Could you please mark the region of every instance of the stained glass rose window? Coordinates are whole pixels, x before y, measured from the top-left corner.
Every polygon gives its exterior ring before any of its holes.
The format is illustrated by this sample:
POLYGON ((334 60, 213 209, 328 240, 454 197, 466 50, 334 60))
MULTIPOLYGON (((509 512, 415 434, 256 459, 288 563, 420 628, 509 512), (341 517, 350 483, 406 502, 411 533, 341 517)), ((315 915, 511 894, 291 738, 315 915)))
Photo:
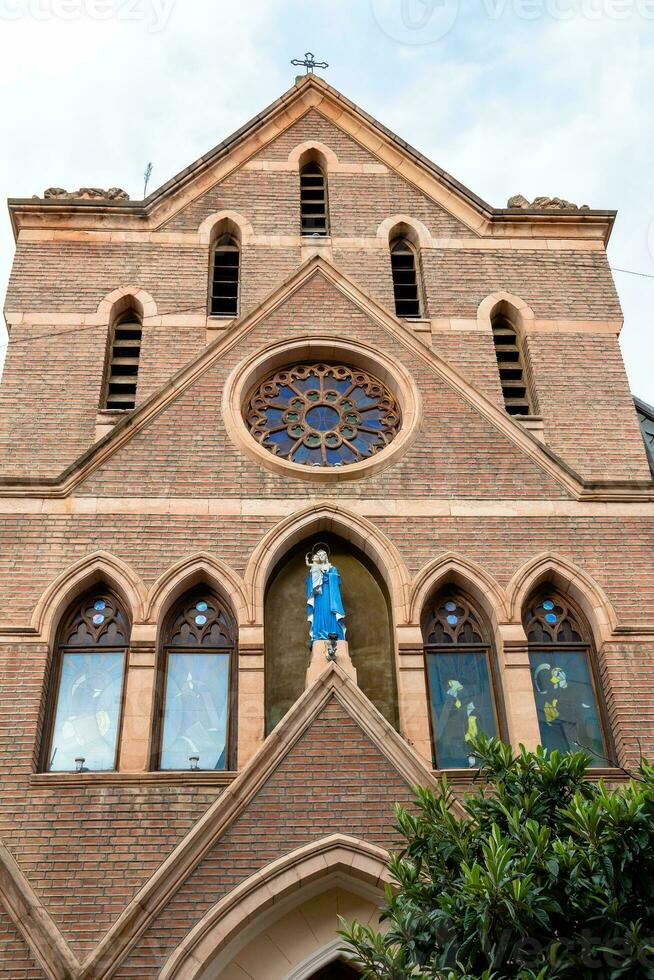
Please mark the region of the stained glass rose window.
POLYGON ((251 395, 245 411, 245 419, 252 436, 271 453, 295 463, 316 467, 330 467, 345 466, 373 456, 389 445, 399 431, 401 420, 400 410, 395 398, 384 384, 369 373, 341 365, 319 364, 297 365, 283 370, 259 384, 251 395))

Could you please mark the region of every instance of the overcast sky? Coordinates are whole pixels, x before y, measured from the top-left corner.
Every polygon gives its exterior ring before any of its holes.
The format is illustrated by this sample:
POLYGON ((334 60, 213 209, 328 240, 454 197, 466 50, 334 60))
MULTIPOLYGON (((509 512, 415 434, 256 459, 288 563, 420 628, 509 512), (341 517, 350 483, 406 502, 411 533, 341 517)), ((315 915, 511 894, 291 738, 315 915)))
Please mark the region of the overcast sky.
MULTIPOLYGON (((326 79, 493 205, 504 206, 511 194, 559 196, 594 207, 620 210, 608 253, 613 266, 654 276, 653 132, 651 107, 654 100, 654 0, 287 0, 0 0, 0 72, 3 148, 0 158, 0 193, 25 198, 48 187, 119 186, 141 199, 146 162, 154 162, 151 190, 188 165, 280 95, 292 84, 296 72, 288 62, 308 49, 330 64, 326 79)), ((654 404, 654 348, 650 311, 654 297, 654 279, 615 272, 625 315, 622 348, 633 392, 654 404)), ((0 290, 4 296, 14 242, 6 210, 0 218, 0 290)))

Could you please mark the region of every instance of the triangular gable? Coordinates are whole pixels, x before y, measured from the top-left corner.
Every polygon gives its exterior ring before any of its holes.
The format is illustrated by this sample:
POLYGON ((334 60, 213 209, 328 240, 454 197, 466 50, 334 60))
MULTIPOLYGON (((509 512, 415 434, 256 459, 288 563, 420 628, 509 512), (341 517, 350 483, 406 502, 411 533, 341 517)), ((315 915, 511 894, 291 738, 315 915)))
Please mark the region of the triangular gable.
POLYGON ((183 208, 237 170, 310 109, 314 108, 355 140, 376 158, 420 190, 475 234, 525 237, 560 235, 568 225, 583 226, 583 236, 608 240, 615 217, 615 211, 550 211, 542 209, 494 208, 320 78, 312 74, 301 79, 277 100, 216 147, 167 182, 142 202, 105 201, 89 202, 52 200, 10 199, 9 206, 15 234, 23 227, 47 227, 48 211, 65 212, 75 216, 74 227, 96 228, 98 214, 102 213, 103 227, 151 231, 160 228, 183 208))
MULTIPOLYGON (((123 960, 151 928, 156 934, 158 919, 168 911, 190 905, 194 921, 206 906, 197 890, 198 883, 212 866, 221 875, 226 860, 232 861, 232 879, 222 878, 225 891, 269 861, 267 854, 293 847, 293 841, 321 837, 338 831, 339 822, 347 823, 342 832, 369 842, 393 843, 393 802, 410 802, 414 785, 438 787, 435 779, 422 760, 391 726, 337 664, 332 664, 293 706, 264 743, 255 757, 215 802, 136 895, 102 941, 80 966, 8 851, 0 844, 0 899, 5 902, 13 922, 24 923, 32 948, 39 951, 48 976, 61 980, 109 980, 123 960), (266 805, 270 816, 288 808, 290 798, 297 800, 298 814, 295 827, 290 813, 275 842, 263 816, 266 805), (345 743, 349 744, 351 767, 346 764, 345 743)), ((169 953, 168 940, 147 943, 148 966, 142 975, 152 975, 153 957, 169 953)), ((465 813, 455 800, 453 807, 459 817, 465 813)))
MULTIPOLYGON (((297 160, 291 168, 288 159, 290 153, 305 144, 317 142, 336 155, 337 161, 329 165, 330 200, 336 201, 340 195, 347 194, 348 201, 352 192, 351 181, 361 177, 367 180, 374 174, 373 191, 381 202, 392 200, 395 214, 407 214, 425 223, 435 238, 470 238, 470 225, 452 215, 448 209, 394 168, 387 165, 325 114, 318 106, 309 108, 303 115, 230 174, 184 206, 159 228, 164 232, 197 232, 205 220, 218 212, 231 211, 241 212, 244 200, 256 200, 257 190, 261 188, 258 174, 251 171, 266 170, 266 195, 286 197, 288 190, 289 169, 297 170, 297 160)), ((350 208, 346 218, 341 214, 339 235, 376 235, 377 229, 371 215, 350 208)), ((284 232, 278 213, 264 209, 257 220, 249 207, 243 214, 251 218, 259 235, 278 235, 284 232)))
MULTIPOLYGON (((88 479, 102 467, 97 479, 106 481, 100 492, 109 492, 109 483, 118 481, 123 488, 138 477, 155 492, 156 468, 150 457, 147 473, 140 473, 136 456, 129 461, 130 476, 126 483, 117 461, 112 471, 109 461, 149 426, 149 433, 142 438, 157 439, 157 453, 163 460, 166 450, 177 460, 180 456, 180 419, 171 416, 165 421, 162 416, 206 375, 213 394, 213 412, 208 438, 219 438, 212 431, 221 425, 217 415, 221 395, 220 382, 208 374, 220 365, 224 373, 229 365, 242 359, 240 347, 248 336, 259 329, 263 339, 258 346, 265 346, 268 328, 284 339, 283 326, 292 320, 293 302, 306 290, 319 283, 333 289, 337 301, 348 304, 348 324, 352 310, 378 331, 376 336, 369 332, 371 346, 388 346, 389 338, 397 345, 398 355, 407 352, 418 370, 432 376, 440 388, 442 425, 448 425, 447 410, 457 414, 460 425, 452 428, 452 440, 439 451, 436 446, 424 446, 434 454, 433 466, 441 465, 442 475, 447 472, 448 453, 454 453, 454 446, 481 467, 487 457, 492 472, 504 466, 505 476, 512 465, 511 487, 498 485, 499 496, 529 496, 529 486, 533 495, 557 496, 580 493, 583 485, 575 474, 501 409, 486 398, 432 351, 415 338, 411 330, 371 300, 339 271, 319 257, 314 257, 255 311, 235 323, 226 337, 213 343, 176 375, 161 391, 146 402, 63 474, 60 485, 71 491, 85 483, 85 491, 95 492, 100 483, 88 479), (264 331, 262 324, 282 309, 290 312, 281 325, 272 323, 264 331)), ((420 436, 424 440, 436 438, 426 425, 420 436)), ((236 452, 230 440, 223 436, 225 451, 236 452)), ((287 478, 285 486, 291 492, 296 481, 287 478)), ((462 496, 475 495, 462 487, 462 496)), ((109 495, 122 496, 122 491, 114 490, 109 495)), ((175 494, 184 496, 178 485, 175 494)), ((186 466, 187 477, 193 468, 186 466)), ((474 484, 468 479, 467 490, 474 484)))
MULTIPOLYGON (((220 895, 285 851, 304 841, 338 832, 344 822, 343 832, 369 841, 393 843, 393 802, 411 802, 413 785, 438 786, 424 763, 337 665, 333 663, 293 706, 240 776, 221 796, 132 902, 86 963, 83 977, 108 978, 130 950, 144 949, 130 954, 125 976, 146 968, 156 973, 180 935, 184 935, 220 895), (272 829, 281 812, 283 816, 278 836, 272 829)), ((458 803, 454 804, 458 816, 464 814, 458 803)))

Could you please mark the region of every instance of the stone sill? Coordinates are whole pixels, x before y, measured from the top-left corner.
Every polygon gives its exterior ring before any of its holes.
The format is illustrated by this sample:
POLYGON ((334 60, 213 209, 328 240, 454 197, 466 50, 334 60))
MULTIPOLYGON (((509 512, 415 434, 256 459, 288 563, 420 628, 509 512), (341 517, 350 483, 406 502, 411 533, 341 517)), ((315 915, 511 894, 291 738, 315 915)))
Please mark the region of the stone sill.
POLYGON ((195 786, 222 787, 230 785, 240 773, 231 771, 200 771, 192 772, 188 771, 172 772, 148 772, 132 773, 128 772, 76 773, 32 773, 30 777, 30 787, 40 789, 114 787, 118 788, 135 786, 140 787, 177 787, 190 788, 195 786))
POLYGON ((541 443, 545 443, 544 432, 544 424, 542 416, 530 415, 531 416, 521 415, 511 416, 541 443))
MULTIPOLYGON (((446 775, 449 784, 454 788, 463 786, 467 787, 476 782, 482 782, 479 768, 468 768, 462 769, 432 770, 432 774, 437 780, 446 775)), ((600 767, 586 770, 585 779, 589 781, 597 781, 601 779, 616 783, 625 783, 629 781, 629 777, 622 769, 615 767, 598 768, 600 767)))

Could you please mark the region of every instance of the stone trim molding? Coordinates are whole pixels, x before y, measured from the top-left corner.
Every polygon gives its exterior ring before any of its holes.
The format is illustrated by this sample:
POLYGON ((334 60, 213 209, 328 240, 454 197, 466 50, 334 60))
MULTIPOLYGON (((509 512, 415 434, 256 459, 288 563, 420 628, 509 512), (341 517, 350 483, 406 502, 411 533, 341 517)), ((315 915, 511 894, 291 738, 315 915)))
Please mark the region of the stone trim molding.
POLYGON ((250 557, 244 579, 245 588, 252 604, 252 623, 257 624, 263 623, 263 608, 266 583, 276 564, 288 549, 310 534, 331 530, 357 546, 372 559, 387 584, 395 614, 404 613, 409 582, 409 575, 402 557, 393 543, 373 524, 340 503, 330 501, 311 505, 297 514, 291 515, 271 529, 261 540, 250 557))
POLYGON ((381 222, 377 230, 377 237, 387 250, 389 246, 392 233, 396 230, 400 231, 403 225, 410 229, 415 237, 413 244, 419 245, 419 248, 434 248, 434 242, 430 231, 422 221, 406 214, 396 214, 387 218, 381 222))
POLYGON ((522 611, 531 593, 540 585, 547 581, 564 594, 569 594, 581 608, 592 631, 599 651, 605 641, 610 640, 619 625, 618 617, 611 602, 604 591, 588 573, 569 559, 554 553, 546 552, 534 557, 524 564, 513 576, 506 590, 508 613, 511 621, 518 623, 522 618, 522 611))
POLYGON ((114 589, 123 602, 132 623, 139 623, 143 621, 147 591, 140 578, 124 561, 104 551, 100 551, 84 557, 62 572, 46 589, 36 604, 31 620, 30 628, 47 642, 52 643, 60 619, 69 605, 78 597, 98 583, 103 583, 114 589))
POLYGON ((503 310, 507 308, 515 315, 510 319, 522 339, 525 333, 532 331, 535 320, 535 316, 531 307, 518 297, 507 292, 501 291, 490 295, 483 300, 478 307, 477 316, 478 328, 487 332, 492 331, 492 319, 495 312, 499 309, 503 310))
POLYGON ((97 316, 101 323, 109 323, 114 317, 128 308, 133 302, 140 317, 144 320, 158 315, 157 304, 151 295, 140 287, 133 285, 124 285, 111 292, 100 303, 97 309, 97 316))
POLYGON ((227 959, 229 947, 247 923, 253 923, 274 905, 278 907, 289 894, 300 900, 301 892, 316 882, 334 875, 362 883, 378 893, 379 900, 383 902, 383 886, 392 882, 388 867, 388 853, 381 848, 352 837, 336 834, 300 848, 272 863, 243 882, 216 904, 191 931, 171 956, 159 975, 159 980, 197 980, 210 964, 217 968, 216 959, 227 959))
MULTIPOLYGON (((243 811, 332 697, 336 698, 410 786, 421 785, 438 789, 438 784, 424 762, 383 717, 360 690, 336 664, 329 664, 324 672, 293 706, 265 741, 249 764, 215 802, 136 895, 83 965, 79 980, 107 980, 182 884, 243 811)), ((460 818, 466 811, 454 800, 453 811, 460 818)))
POLYGON ((337 939, 316 951, 316 952, 306 959, 287 976, 286 980, 311 980, 320 969, 340 960, 343 956, 342 952, 343 940, 337 939))
POLYGON ((237 365, 225 382, 222 403, 222 412, 228 435, 239 450, 264 467, 280 474, 319 484, 340 483, 374 475, 398 460, 410 447, 417 436, 422 418, 422 400, 417 386, 404 366, 378 349, 334 335, 308 336, 277 341, 259 350, 237 365), (402 417, 399 432, 390 444, 374 455, 341 468, 331 467, 312 468, 275 456, 252 437, 243 418, 243 407, 250 391, 267 375, 291 363, 335 360, 368 372, 387 385, 399 403, 402 417))
MULTIPOLYGON (((171 246, 195 248, 207 243, 200 238, 200 230, 171 232, 161 231, 113 231, 93 229, 82 231, 71 229, 54 230, 46 229, 25 229, 20 232, 18 240, 22 243, 49 242, 86 242, 142 245, 155 244, 161 247, 171 246)), ((574 251, 583 252, 592 251, 605 252, 603 242, 595 239, 571 239, 475 238, 461 237, 439 238, 430 234, 430 243, 420 247, 439 250, 476 251, 574 251)), ((337 249, 375 250, 388 248, 388 239, 375 236, 332 236, 332 244, 337 249)), ((263 234, 252 234, 248 239, 248 245, 277 248, 299 247, 304 239, 299 235, 263 234)), ((341 164, 335 173, 343 173, 346 166, 341 164)), ((250 224, 243 218, 244 224, 250 224)))
MULTIPOLYGON (((634 518, 654 516, 654 502, 601 502, 589 500, 514 498, 497 499, 424 497, 420 498, 360 498, 352 496, 345 499, 346 507, 367 518, 384 517, 426 518, 433 517, 460 517, 469 518, 502 517, 508 519, 548 517, 581 517, 634 518)), ((37 518, 43 515, 80 516, 109 514, 225 516, 282 518, 303 509, 306 505, 303 499, 261 498, 244 499, 233 497, 115 497, 73 496, 65 498, 39 497, 0 497, 0 515, 19 515, 37 518)))
POLYGON ((293 148, 288 155, 288 164, 293 170, 298 171, 302 156, 309 151, 313 150, 323 158, 328 174, 339 170, 339 160, 335 152, 322 142, 314 140, 307 140, 293 148))
POLYGON ((198 229, 197 238, 199 244, 210 246, 212 244, 214 236, 214 229, 223 221, 233 224, 238 230, 241 245, 250 244, 254 236, 254 231, 251 223, 238 212, 231 210, 223 210, 208 216, 201 224, 198 229))
POLYGON ((239 627, 252 621, 246 588, 240 576, 225 562, 219 557, 206 552, 200 552, 181 559, 159 577, 149 591, 144 610, 144 621, 159 626, 163 621, 167 612, 180 597, 196 585, 205 584, 215 589, 227 603, 235 616, 239 627))
POLYGON ((486 613, 490 622, 494 628, 508 619, 505 593, 492 576, 474 561, 452 552, 448 552, 437 557, 421 569, 411 582, 406 624, 419 625, 423 609, 431 594, 449 583, 454 583, 472 596, 486 613))

